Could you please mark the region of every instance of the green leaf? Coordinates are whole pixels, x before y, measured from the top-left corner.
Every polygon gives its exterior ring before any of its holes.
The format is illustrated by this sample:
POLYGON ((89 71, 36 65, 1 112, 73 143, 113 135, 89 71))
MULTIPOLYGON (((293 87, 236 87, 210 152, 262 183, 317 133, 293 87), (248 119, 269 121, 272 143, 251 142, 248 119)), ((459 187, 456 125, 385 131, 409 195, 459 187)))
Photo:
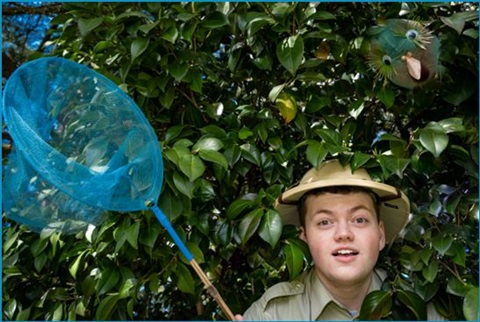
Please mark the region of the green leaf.
POLYGON ((309 100, 306 106, 306 110, 305 111, 309 113, 314 113, 322 109, 327 106, 331 106, 331 99, 328 97, 323 96, 313 95, 311 99, 312 100, 309 100))
POLYGON ((48 244, 48 239, 38 239, 33 242, 34 243, 30 246, 30 250, 32 254, 34 257, 38 256, 47 248, 48 244))
POLYGON ((97 17, 99 18, 83 19, 79 19, 78 21, 78 25, 81 36, 84 37, 94 29, 98 27, 103 21, 103 17, 97 17))
POLYGON ((256 145, 252 145, 252 144, 247 143, 240 146, 242 156, 248 161, 260 167, 261 163, 260 153, 256 145))
POLYGON ((388 87, 382 87, 380 91, 377 94, 378 99, 384 104, 387 109, 391 108, 393 105, 395 101, 395 98, 396 94, 394 90, 388 87))
POLYGON ((120 274, 119 270, 115 267, 111 268, 110 267, 103 270, 99 282, 95 285, 98 295, 101 295, 106 293, 113 289, 116 286, 120 279, 120 274))
POLYGON ((474 28, 468 28, 470 29, 466 29, 463 33, 463 35, 470 37, 475 40, 478 39, 479 33, 478 29, 474 28))
MULTIPOLYGON (((198 244, 191 242, 186 242, 186 246, 198 264, 201 264, 205 262, 205 258, 203 253, 198 244)), ((188 264, 188 262, 184 256, 185 255, 181 254, 182 258, 184 259, 186 264, 188 264)))
POLYGON ((252 208, 255 204, 254 201, 245 199, 238 199, 236 200, 230 204, 226 211, 227 219, 232 220, 239 216, 241 213, 252 208))
POLYGON ((3 312, 9 321, 14 319, 14 315, 17 308, 17 302, 14 298, 10 298, 7 303, 3 305, 3 312))
POLYGON ((260 69, 270 71, 272 68, 273 61, 271 56, 270 55, 266 55, 261 57, 257 57, 253 60, 253 64, 260 69))
POLYGON ((202 22, 202 26, 208 29, 214 29, 222 27, 229 24, 228 18, 221 12, 217 11, 214 11, 205 17, 205 18, 202 22))
POLYGON ((114 46, 113 42, 109 41, 99 41, 94 48, 94 51, 97 52, 101 52, 114 46))
POLYGON ((355 152, 352 159, 350 163, 352 172, 353 171, 355 171, 360 168, 373 158, 371 155, 362 153, 360 152, 355 152))
POLYGON ((310 164, 314 167, 318 167, 324 160, 328 152, 325 148, 323 142, 319 142, 314 140, 309 140, 306 152, 306 157, 310 164))
POLYGON ((398 290, 396 294, 400 302, 406 305, 412 312, 416 316, 417 320, 426 321, 427 319, 427 311, 425 303, 418 295, 413 292, 409 291, 402 290, 398 290))
POLYGON ((410 162, 410 159, 407 159, 399 158, 389 155, 378 155, 377 158, 382 168, 382 170, 386 177, 390 177, 392 173, 397 175, 399 178, 403 178, 403 174, 406 168, 410 162))
POLYGON ((169 87, 166 92, 162 95, 160 95, 159 100, 162 106, 168 109, 169 108, 171 107, 175 98, 175 91, 173 87, 169 86, 169 87))
POLYGON ((465 246, 464 244, 454 240, 451 246, 447 251, 446 254, 453 257, 453 261, 457 264, 463 267, 465 267, 466 255, 465 246))
MULTIPOLYGON (((153 23, 150 22, 146 24, 144 24, 138 27, 138 29, 146 35, 147 34, 153 29, 157 27, 159 23, 159 21, 157 21, 153 23)), ((166 39, 163 37, 162 37, 162 38, 166 39)), ((168 40, 167 38, 166 40, 168 40)))
POLYGON ((138 11, 126 11, 116 16, 116 20, 120 20, 126 18, 134 17, 136 18, 149 19, 148 14, 147 16, 144 12, 138 11))
POLYGON ((336 15, 332 13, 325 11, 317 11, 309 18, 316 20, 334 20, 336 19, 336 15))
MULTIPOLYGON (((191 68, 185 78, 185 82, 186 81, 190 83, 190 89, 197 93, 202 94, 203 86, 203 81, 202 77, 203 77, 202 73, 198 70, 193 70, 191 68)), ((206 105, 209 106, 213 106, 213 107, 217 106, 222 103, 215 103, 217 104, 206 105)), ((217 109, 215 114, 218 115, 218 113, 219 109, 217 109)))
POLYGON ((217 164, 221 166, 226 170, 228 169, 228 163, 225 157, 222 153, 212 150, 200 150, 199 155, 203 160, 212 162, 217 164))
POLYGON ((261 224, 258 231, 259 236, 264 240, 270 244, 273 249, 276 245, 281 235, 283 226, 281 217, 278 212, 274 210, 268 209, 263 216, 261 224))
POLYGON ((448 145, 449 140, 448 136, 442 126, 437 123, 432 122, 424 128, 420 130, 419 140, 423 147, 424 147, 436 157, 438 157, 445 149, 448 145))
POLYGON ((187 63, 181 62, 174 62, 169 65, 168 70, 170 74, 174 77, 177 82, 180 82, 187 74, 189 70, 189 66, 187 63))
MULTIPOLYGON (((225 130, 216 125, 210 124, 212 125, 208 125, 200 129, 203 134, 208 134, 209 136, 213 136, 217 138, 225 139, 227 138, 227 134, 225 130)), ((223 147, 223 142, 222 145, 223 147)))
POLYGON ((197 156, 190 154, 185 154, 180 157, 179 164, 180 170, 189 178, 190 182, 192 182, 201 176, 202 176, 206 169, 204 164, 202 160, 197 156))
POLYGON ((378 290, 370 293, 366 296, 363 302, 361 307, 359 316, 359 320, 379 320, 390 315, 391 308, 392 302, 391 294, 386 291, 378 290))
MULTIPOLYGON (((429 247, 425 247, 421 250, 420 254, 420 258, 425 265, 429 265, 430 259, 433 254, 433 248, 429 247)), ((422 227, 416 226, 420 228, 418 230, 420 234, 422 233, 423 229, 422 227)), ((415 242, 417 242, 421 239, 419 239, 415 242)))
POLYGON ((163 30, 165 31, 161 34, 161 38, 162 38, 173 44, 174 43, 175 43, 178 38, 179 34, 178 30, 174 24, 163 30))
MULTIPOLYGON (((159 231, 157 226, 155 225, 149 225, 146 229, 141 232, 143 233, 139 235, 139 242, 144 245, 150 248, 153 248, 157 239, 159 235, 159 231)), ((162 198, 161 199, 160 197, 159 207, 163 210, 161 211, 166 211, 166 210, 160 203, 162 201, 165 199, 165 194, 162 194, 162 198)), ((171 213, 167 213, 169 214, 166 214, 170 221, 171 219, 171 213)), ((176 198, 174 199, 178 199, 180 198, 176 198)))
POLYGON ((97 308, 95 314, 95 320, 112 320, 112 315, 111 317, 112 312, 118 301, 118 295, 108 295, 100 301, 100 303, 97 308))
POLYGON ((247 127, 245 126, 243 126, 238 133, 238 138, 242 140, 245 140, 252 136, 253 136, 253 131, 247 127))
POLYGON ((16 244, 17 241, 20 234, 20 232, 17 232, 13 233, 13 230, 8 230, 10 231, 5 232, 3 236, 4 236, 4 240, 2 244, 3 249, 3 253, 6 254, 11 247, 16 244))
MULTIPOLYGON (((450 144, 445 151, 456 158, 461 161, 468 162, 470 159, 470 154, 464 147, 453 144, 450 144)), ((454 213, 452 212, 451 212, 452 214, 454 213)))
POLYGON ((134 319, 134 307, 138 300, 134 298, 132 298, 128 301, 127 306, 127 312, 130 320, 133 321, 134 319))
POLYGON ((447 285, 446 292, 457 296, 464 297, 465 297, 470 290, 472 286, 468 284, 458 280, 456 277, 452 276, 448 279, 447 285))
POLYGON ((270 101, 270 102, 274 103, 276 100, 278 96, 283 90, 284 88, 287 84, 284 83, 273 87, 270 91, 268 96, 270 101))
POLYGON ((302 250, 294 243, 287 242, 283 249, 286 259, 287 268, 289 272, 290 280, 291 280, 300 274, 303 268, 304 264, 304 256, 302 250))
POLYGON ((150 38, 137 38, 135 39, 134 39, 131 45, 130 51, 131 53, 131 60, 132 62, 142 54, 148 47, 150 42, 150 38))
POLYGON ((341 146, 342 144, 342 138, 339 132, 329 129, 320 129, 318 132, 319 135, 326 144, 336 146, 341 146))
POLYGON ((241 221, 239 225, 238 231, 242 246, 246 244, 247 242, 253 235, 256 232, 264 213, 263 209, 254 209, 245 216, 241 221))
POLYGON ((75 314, 77 314, 83 317, 85 316, 85 310, 86 312, 85 304, 81 301, 79 301, 75 306, 75 314))
POLYGON ((75 280, 76 277, 76 274, 82 262, 82 259, 84 255, 87 251, 88 250, 85 250, 78 256, 69 268, 69 271, 72 276, 75 280))
POLYGON ((131 278, 127 279, 126 279, 121 287, 119 292, 118 294, 118 298, 121 299, 126 298, 130 296, 130 290, 135 287, 137 283, 135 279, 131 278))
POLYGON ((360 99, 353 102, 349 105, 349 114, 355 119, 357 119, 361 114, 365 106, 364 101, 363 99, 360 99))
POLYGON ((62 320, 63 312, 63 307, 62 303, 58 303, 53 313, 52 318, 53 321, 60 321, 62 320))
POLYGON ((233 226, 228 223, 228 222, 223 220, 219 220, 215 229, 216 237, 217 235, 220 241, 223 245, 228 245, 230 242, 233 236, 233 226))
POLYGON ((438 216, 442 210, 442 204, 439 199, 434 199, 436 200, 433 200, 428 209, 428 211, 431 215, 436 216, 438 216))
POLYGON ((125 234, 126 232, 126 238, 128 242, 134 249, 138 249, 138 244, 137 246, 139 233, 140 227, 140 222, 137 221, 132 225, 126 229, 125 234))
POLYGON ((478 78, 477 74, 470 71, 460 68, 456 73, 452 74, 452 84, 446 89, 446 93, 443 95, 443 99, 451 104, 455 106, 459 106, 474 94, 478 87, 477 83, 471 81, 472 77, 474 78, 478 78))
POLYGON ((462 32, 465 25, 465 19, 462 15, 458 13, 454 13, 449 17, 440 16, 441 21, 445 23, 445 24, 453 29, 460 35, 462 32))
POLYGON ((439 254, 443 256, 447 251, 449 249, 453 242, 453 238, 450 236, 442 236, 440 234, 431 239, 433 247, 437 250, 439 254))
MULTIPOLYGON (((163 211, 170 221, 174 221, 176 219, 182 214, 184 207, 182 198, 177 195, 173 195, 169 189, 165 189, 162 193, 161 197, 158 203, 159 208, 163 211)), ((176 172, 173 177, 175 187, 184 195, 193 194, 194 186, 183 176, 180 173, 176 172)), ((158 235, 158 230, 151 233, 158 235)))
POLYGON ((25 309, 20 310, 17 316, 16 315, 16 320, 19 321, 29 321, 30 319, 29 320, 31 309, 33 305, 25 309))
POLYGON ((125 220, 121 226, 117 227, 114 231, 113 235, 116 242, 115 248, 115 252, 117 252, 122 248, 126 241, 126 236, 125 231, 129 222, 128 223, 126 218, 125 220))
POLYGON ((279 60, 282 66, 286 69, 293 75, 295 75, 297 70, 301 64, 303 60, 304 46, 303 38, 299 35, 294 35, 296 36, 291 36, 285 39, 277 46, 276 53, 279 60))
POLYGON ((423 267, 422 272, 423 275, 428 282, 433 283, 435 280, 436 279, 439 268, 439 266, 438 262, 434 260, 435 261, 432 261, 423 267))
POLYGON ((466 319, 470 321, 478 321, 480 320, 479 311, 479 288, 477 287, 473 287, 467 294, 464 299, 463 304, 463 312, 466 319))
POLYGON ((209 150, 218 151, 224 147, 224 145, 222 141, 216 138, 212 137, 202 137, 192 148, 192 153, 196 153, 203 150, 209 150))
POLYGON ((193 199, 193 194, 195 186, 195 185, 179 172, 175 172, 173 175, 173 181, 176 188, 182 193, 191 199, 193 199))
POLYGON ((246 17, 247 23, 246 25, 247 29, 246 29, 248 36, 252 36, 257 33, 260 29, 269 24, 272 24, 276 22, 265 13, 259 12, 249 12, 251 13, 247 13, 246 17))
POLYGON ((461 132, 465 130, 465 128, 463 124, 463 119, 458 117, 452 117, 454 118, 450 118, 439 121, 438 124, 443 128, 444 132, 444 133, 461 132))
POLYGON ((34 266, 38 273, 39 272, 40 272, 47 262, 48 260, 48 255, 45 253, 41 253, 41 254, 34 258, 34 266))
POLYGON ((185 293, 194 294, 195 292, 195 283, 192 275, 190 271, 187 266, 180 262, 178 262, 177 268, 175 273, 177 277, 178 280, 177 285, 180 290, 181 291, 185 293))
POLYGON ((426 302, 430 301, 436 294, 440 286, 440 283, 436 282, 434 283, 427 283, 423 284, 419 283, 415 283, 414 287, 415 293, 416 293, 426 302))

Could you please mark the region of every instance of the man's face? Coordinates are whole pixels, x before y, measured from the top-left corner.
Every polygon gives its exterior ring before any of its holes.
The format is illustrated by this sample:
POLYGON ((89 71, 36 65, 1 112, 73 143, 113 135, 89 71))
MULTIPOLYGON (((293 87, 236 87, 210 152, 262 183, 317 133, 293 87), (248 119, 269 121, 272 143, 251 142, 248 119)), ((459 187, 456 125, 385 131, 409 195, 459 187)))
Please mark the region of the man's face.
POLYGON ((383 222, 378 222, 372 198, 365 192, 355 192, 346 194, 338 194, 328 193, 308 196, 305 201, 306 214, 305 219, 305 227, 301 228, 300 238, 307 243, 315 263, 317 273, 324 284, 328 287, 354 286, 369 282, 380 251, 385 247, 385 236, 383 222))

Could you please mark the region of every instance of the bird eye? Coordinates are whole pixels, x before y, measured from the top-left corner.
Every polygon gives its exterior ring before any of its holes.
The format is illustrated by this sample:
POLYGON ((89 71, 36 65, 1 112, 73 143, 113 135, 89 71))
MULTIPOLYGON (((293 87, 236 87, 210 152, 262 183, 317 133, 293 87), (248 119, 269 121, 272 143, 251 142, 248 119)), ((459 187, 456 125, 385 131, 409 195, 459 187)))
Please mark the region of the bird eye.
POLYGON ((382 58, 382 62, 387 65, 391 65, 392 62, 390 56, 386 55, 385 54, 382 58))
POLYGON ((408 30, 405 35, 406 35, 407 38, 411 40, 416 39, 418 35, 418 32, 415 30, 408 30))

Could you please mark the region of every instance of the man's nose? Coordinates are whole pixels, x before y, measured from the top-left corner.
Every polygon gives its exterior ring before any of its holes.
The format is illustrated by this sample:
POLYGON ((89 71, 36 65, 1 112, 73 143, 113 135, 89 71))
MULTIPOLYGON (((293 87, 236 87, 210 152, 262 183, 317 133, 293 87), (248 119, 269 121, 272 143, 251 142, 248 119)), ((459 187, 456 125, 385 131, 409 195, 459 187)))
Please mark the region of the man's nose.
POLYGON ((341 241, 346 240, 350 240, 351 242, 354 238, 354 235, 352 230, 348 222, 346 221, 338 221, 337 224, 335 232, 335 239, 341 241))

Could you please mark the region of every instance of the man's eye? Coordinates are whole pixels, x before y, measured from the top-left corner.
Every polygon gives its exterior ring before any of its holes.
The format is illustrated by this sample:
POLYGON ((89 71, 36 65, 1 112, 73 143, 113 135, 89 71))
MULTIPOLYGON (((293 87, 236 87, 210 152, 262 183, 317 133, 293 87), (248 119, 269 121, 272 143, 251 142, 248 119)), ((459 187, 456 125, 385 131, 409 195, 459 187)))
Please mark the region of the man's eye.
POLYGON ((359 217, 355 219, 356 224, 357 223, 361 223, 360 224, 368 222, 368 221, 367 219, 362 217, 359 217))
POLYGON ((329 225, 330 223, 330 221, 325 219, 326 220, 320 220, 318 223, 318 225, 322 226, 329 225))

